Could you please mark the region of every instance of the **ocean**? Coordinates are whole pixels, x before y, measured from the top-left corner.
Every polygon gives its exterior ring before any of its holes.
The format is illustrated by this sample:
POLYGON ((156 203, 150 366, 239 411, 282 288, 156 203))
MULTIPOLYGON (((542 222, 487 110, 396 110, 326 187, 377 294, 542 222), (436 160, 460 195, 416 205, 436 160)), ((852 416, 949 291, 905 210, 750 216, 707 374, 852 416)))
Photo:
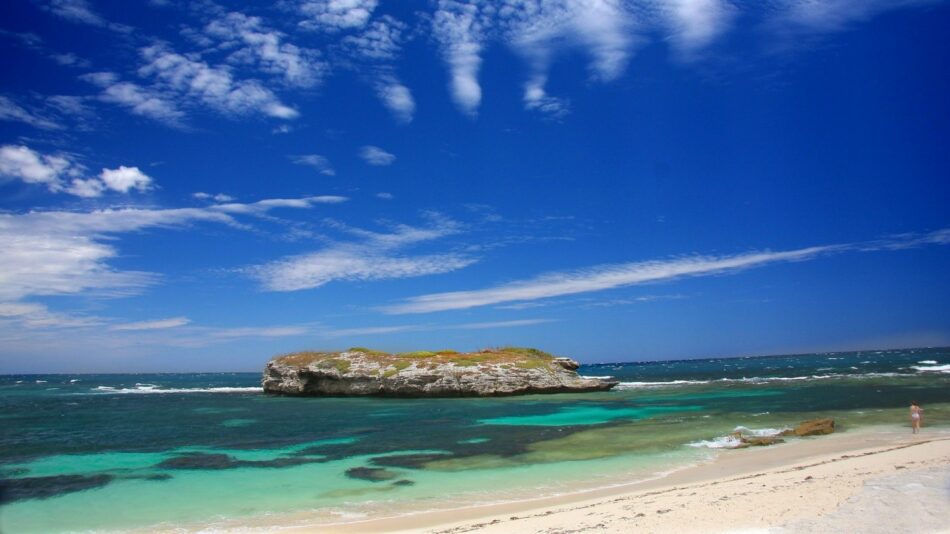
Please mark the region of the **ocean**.
POLYGON ((834 417, 841 432, 884 425, 909 431, 908 406, 915 399, 925 408, 925 430, 950 428, 950 348, 939 348, 612 364, 583 365, 579 374, 617 379, 622 383, 612 392, 492 398, 426 399, 276 397, 260 393, 260 373, 41 375, 0 376, 0 531, 9 533, 130 530, 213 529, 248 523, 266 528, 281 525, 325 523, 540 497, 646 479, 723 454, 737 454, 728 435, 741 426, 746 433, 768 435, 810 418, 834 417))

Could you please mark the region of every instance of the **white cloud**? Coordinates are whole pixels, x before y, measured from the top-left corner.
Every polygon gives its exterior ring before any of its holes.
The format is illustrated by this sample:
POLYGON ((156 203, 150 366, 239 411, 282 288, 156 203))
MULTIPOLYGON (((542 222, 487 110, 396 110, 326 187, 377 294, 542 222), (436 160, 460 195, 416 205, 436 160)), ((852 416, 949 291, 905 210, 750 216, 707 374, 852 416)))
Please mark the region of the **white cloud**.
POLYGON ((161 330, 180 327, 189 324, 190 320, 186 317, 175 317, 171 318, 145 321, 117 324, 110 327, 110 330, 119 331, 134 331, 157 330, 161 330))
POLYGON ((463 268, 475 262, 474 258, 454 253, 412 255, 400 254, 398 250, 412 245, 441 238, 459 232, 459 223, 437 216, 431 216, 432 225, 423 229, 399 224, 389 233, 378 233, 337 224, 338 229, 358 237, 360 241, 352 243, 336 243, 316 252, 292 256, 273 262, 248 268, 247 272, 259 280, 266 289, 273 291, 293 291, 316 288, 335 280, 363 281, 415 277, 448 272, 463 268))
POLYGON ((316 154, 306 154, 302 155, 290 156, 292 162, 299 165, 303 165, 312 167, 322 174, 332 176, 336 174, 329 161, 326 157, 316 154))
POLYGON ((102 90, 99 99, 105 102, 116 104, 127 108, 134 114, 146 117, 172 126, 179 127, 183 124, 185 113, 179 109, 173 100, 169 95, 143 87, 131 82, 119 81, 115 74, 107 72, 98 72, 79 76, 84 80, 99 86, 102 90))
POLYGON ((98 177, 84 179, 79 177, 84 170, 82 166, 71 161, 66 155, 42 155, 25 146, 6 145, 0 148, 0 175, 19 179, 27 183, 43 184, 52 192, 64 192, 82 197, 98 197, 108 190, 126 194, 133 189, 140 192, 144 192, 152 187, 152 179, 143 173, 136 167, 121 166, 116 169, 103 169, 98 177), (64 182, 65 177, 72 177, 70 185, 65 187, 64 182))
POLYGON ((51 312, 45 305, 31 302, 0 302, 0 329, 5 326, 10 327, 20 332, 24 329, 32 330, 39 329, 55 329, 98 328, 107 321, 101 317, 66 314, 51 312))
POLYGON ((383 308, 385 312, 394 314, 421 313, 462 309, 511 302, 522 302, 597 291, 688 277, 705 276, 731 273, 746 269, 784 262, 806 261, 825 255, 850 251, 867 251, 890 250, 933 244, 950 244, 950 228, 923 235, 907 235, 866 243, 820 246, 777 252, 753 252, 728 256, 693 256, 663 260, 604 265, 573 271, 547 273, 531 279, 503 284, 485 289, 428 294, 410 298, 401 303, 383 308))
POLYGON ((320 30, 332 32, 362 27, 367 23, 378 4, 378 0, 305 0, 299 4, 299 12, 308 18, 298 24, 301 28, 309 30, 320 30))
POLYGON ((405 24, 387 15, 373 22, 358 34, 346 36, 341 42, 341 46, 360 72, 366 77, 370 79, 378 98, 401 122, 411 122, 415 111, 415 101, 409 89, 397 77, 393 63, 401 51, 403 39, 402 35, 406 28, 405 24))
POLYGON ((146 191, 152 187, 152 178, 143 173, 138 167, 131 167, 121 166, 116 169, 103 169, 99 176, 100 179, 107 188, 117 192, 126 193, 133 189, 142 192, 146 191))
POLYGON ((546 76, 540 76, 526 83, 523 97, 526 109, 531 110, 535 110, 551 118, 556 119, 562 118, 568 114, 570 110, 570 105, 567 99, 555 97, 548 95, 544 87, 546 83, 546 76))
POLYGON ((32 112, 28 111, 8 98, 0 95, 0 121, 4 121, 21 122, 37 128, 49 130, 59 130, 64 128, 64 126, 55 121, 32 112))
POLYGON ((481 13, 477 5, 453 0, 439 0, 438 7, 433 16, 433 34, 441 45, 443 57, 448 65, 450 73, 450 92, 457 105, 466 113, 472 115, 476 113, 481 101, 481 88, 477 77, 482 62, 481 53, 487 36, 486 32, 491 23, 488 15, 481 13))
POLYGON ((567 101, 548 96, 544 87, 552 60, 559 50, 566 47, 581 46, 590 54, 593 79, 611 81, 619 76, 628 62, 637 41, 634 37, 632 15, 619 0, 506 0, 502 2, 464 2, 457 0, 441 0, 432 18, 433 34, 439 43, 451 76, 450 89, 455 101, 464 112, 474 115, 481 101, 481 89, 478 80, 482 52, 488 42, 499 41, 511 47, 528 62, 530 70, 529 80, 525 85, 525 106, 556 117, 567 113, 567 101))
POLYGON ((297 111, 281 102, 275 94, 255 80, 235 80, 229 68, 222 66, 211 66, 197 58, 176 53, 164 45, 153 45, 140 50, 145 63, 138 71, 141 76, 156 78, 159 88, 182 96, 186 96, 223 114, 233 116, 261 115, 282 119, 292 119, 300 115, 297 111))
POLYGON ((50 191, 55 192, 63 190, 63 177, 67 175, 75 175, 80 169, 73 164, 65 155, 42 155, 25 146, 5 145, 0 148, 0 176, 19 179, 26 183, 45 185, 50 191))
POLYGON ((270 199, 248 204, 226 204, 197 208, 157 209, 110 209, 87 212, 36 211, 19 214, 0 213, 0 245, 4 267, 0 272, 0 303, 36 296, 77 294, 91 291, 99 293, 121 295, 137 292, 156 281, 158 275, 137 271, 123 271, 113 268, 108 262, 118 256, 114 237, 148 228, 178 228, 192 223, 209 222, 228 225, 237 228, 247 227, 233 217, 237 215, 259 216, 274 208, 308 208, 319 203, 334 203, 342 201, 342 197, 319 196, 299 199, 270 199))
POLYGON ((568 102, 564 99, 548 96, 545 87, 551 63, 561 48, 576 46, 585 47, 592 58, 591 70, 594 78, 601 81, 611 81, 619 76, 629 60, 636 42, 632 15, 617 0, 568 0, 557 2, 538 2, 511 0, 508 4, 506 32, 504 40, 528 62, 531 73, 525 87, 524 100, 526 108, 536 110, 557 119, 569 111, 568 102))
POLYGON ((234 197, 223 193, 213 194, 214 195, 204 192, 197 192, 192 194, 193 197, 200 200, 212 200, 218 203, 225 203, 234 201, 236 199, 234 197))
POLYGON ((377 95, 385 106, 402 122, 411 122, 413 118, 415 110, 415 101, 409 89, 394 77, 390 76, 380 76, 375 85, 377 95))
POLYGON ((272 291, 295 291, 315 288, 335 280, 362 281, 415 277, 449 272, 463 268, 473 263, 473 259, 454 254, 447 254, 412 256, 390 256, 376 253, 363 247, 350 247, 340 246, 333 249, 292 257, 257 268, 252 272, 263 283, 265 288, 272 291))
POLYGON ((368 145, 362 147, 360 151, 360 157, 368 164, 376 166, 387 166, 392 164, 396 160, 396 156, 376 146, 368 145))
POLYGON ((66 190, 69 193, 75 196, 86 198, 91 198, 100 197, 103 193, 105 189, 104 183, 100 180, 96 178, 92 178, 88 179, 73 179, 70 185, 66 190))
POLYGON ((71 184, 65 191, 76 196, 88 198, 98 197, 108 190, 126 194, 133 190, 144 192, 154 187, 152 178, 140 171, 138 167, 131 167, 121 166, 116 169, 103 169, 97 178, 81 179, 77 178, 72 180, 71 184))
POLYGON ((707 46, 727 29, 737 11, 736 7, 724 0, 671 0, 667 6, 667 15, 670 32, 669 38, 676 48, 684 57, 688 57, 707 46))
POLYGON ((284 41, 285 35, 263 25, 259 17, 248 16, 237 12, 232 12, 208 24, 204 33, 222 41, 221 49, 235 49, 228 58, 232 63, 257 65, 264 72, 281 76, 288 85, 299 87, 311 87, 319 83, 327 64, 322 60, 319 50, 299 47, 284 41))
POLYGON ((394 198, 394 195, 390 193, 386 192, 380 192, 375 195, 378 198, 386 200, 390 200, 394 198))

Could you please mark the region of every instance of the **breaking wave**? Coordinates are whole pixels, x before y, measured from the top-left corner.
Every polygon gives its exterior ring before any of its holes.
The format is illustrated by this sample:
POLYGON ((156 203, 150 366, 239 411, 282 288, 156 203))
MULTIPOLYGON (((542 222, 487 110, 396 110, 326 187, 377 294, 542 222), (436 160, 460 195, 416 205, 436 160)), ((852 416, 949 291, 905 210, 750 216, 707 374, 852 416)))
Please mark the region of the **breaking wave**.
POLYGON ((919 366, 911 366, 911 368, 921 372, 931 372, 950 373, 950 364, 943 365, 919 366))
POLYGON ((781 429, 769 428, 754 429, 743 426, 737 426, 731 435, 717 437, 710 440, 701 440, 685 444, 688 446, 699 448, 722 449, 729 449, 736 448, 742 445, 742 440, 737 433, 747 436, 760 437, 770 437, 777 436, 789 428, 786 427, 781 429))
POLYGON ((135 388, 119 388, 108 386, 99 386, 92 389, 92 391, 102 394, 172 394, 195 393, 258 393, 262 392, 262 387, 217 387, 195 388, 162 388, 158 386, 149 384, 136 384, 135 388))
MULTIPOLYGON (((785 377, 758 377, 736 378, 723 378, 707 380, 683 380, 661 381, 625 381, 618 384, 617 389, 632 389, 648 387, 654 387, 736 382, 734 383, 759 383, 816 380, 833 379, 860 379, 875 378, 910 377, 916 375, 912 373, 901 373, 886 372, 880 373, 846 374, 839 373, 816 375, 785 377)), ((944 372, 950 372, 950 365, 931 368, 914 367, 914 369, 944 372)))

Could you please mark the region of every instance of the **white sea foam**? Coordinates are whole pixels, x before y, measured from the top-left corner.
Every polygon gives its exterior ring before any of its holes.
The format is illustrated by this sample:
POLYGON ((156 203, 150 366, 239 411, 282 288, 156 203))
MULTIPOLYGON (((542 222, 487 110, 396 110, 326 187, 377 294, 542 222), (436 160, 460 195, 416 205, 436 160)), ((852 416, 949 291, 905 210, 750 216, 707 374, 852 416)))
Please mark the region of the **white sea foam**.
POLYGON ((107 386, 99 386, 92 389, 96 392, 106 394, 171 394, 175 393, 179 394, 186 393, 239 393, 260 392, 263 390, 259 387, 220 387, 198 388, 160 388, 159 386, 142 384, 132 388, 118 388, 107 386))
POLYGON ((71 383, 75 383, 80 381, 80 379, 72 379, 68 381, 71 383))
POLYGON ((734 436, 724 436, 722 437, 718 437, 711 440, 703 440, 687 443, 687 446, 699 448, 722 449, 728 449, 735 448, 741 445, 741 440, 734 436))
POLYGON ((923 366, 911 366, 912 369, 923 372, 931 372, 950 373, 950 364, 943 365, 923 366))
POLYGON ((789 428, 785 427, 779 429, 773 428, 763 428, 757 429, 745 427, 740 425, 734 428, 734 434, 714 438, 710 440, 700 440, 695 442, 687 443, 687 446, 699 448, 722 449, 729 449, 736 448, 742 445, 742 440, 736 433, 747 436, 760 437, 772 437, 777 436, 789 428))
POLYGON ((650 382, 646 381, 642 381, 620 382, 617 387, 617 389, 633 389, 647 387, 657 387, 675 385, 707 384, 710 381, 696 380, 674 380, 672 381, 654 381, 650 382))
POLYGON ((740 432, 743 434, 758 437, 770 437, 778 435, 784 431, 789 429, 787 426, 779 429, 773 428, 765 428, 755 429, 746 427, 741 425, 734 428, 734 432, 740 432))
POLYGON ((936 365, 939 363, 935 360, 924 360, 916 362, 919 364, 930 365, 936 365))
POLYGON ((598 379, 605 380, 613 378, 613 375, 593 376, 583 375, 579 375, 579 378, 586 379, 598 379))
MULTIPOLYGON (((907 377, 916 376, 910 373, 883 372, 885 373, 844 374, 838 373, 818 375, 783 377, 759 377, 723 378, 712 380, 684 380, 662 381, 639 381, 619 382, 617 389, 631 389, 647 387, 676 386, 702 384, 708 384, 713 382, 760 383, 815 380, 836 379, 863 379, 874 378, 907 377)), ((940 366, 933 368, 926 368, 914 367, 915 369, 945 372, 950 372, 950 366, 940 366)))
POLYGON ((38 384, 47 383, 47 381, 43 380, 36 380, 35 383, 38 384))

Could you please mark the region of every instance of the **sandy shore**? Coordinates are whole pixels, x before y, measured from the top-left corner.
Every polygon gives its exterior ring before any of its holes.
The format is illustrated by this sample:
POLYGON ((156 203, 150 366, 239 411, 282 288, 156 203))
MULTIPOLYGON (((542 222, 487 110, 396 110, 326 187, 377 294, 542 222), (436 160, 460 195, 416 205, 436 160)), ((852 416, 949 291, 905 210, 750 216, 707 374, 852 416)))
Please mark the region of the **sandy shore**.
POLYGON ((950 532, 950 433, 931 432, 913 436, 902 428, 859 431, 805 439, 772 447, 722 452, 714 462, 677 471, 663 479, 545 499, 429 513, 299 530, 326 532, 423 532, 445 534, 469 532, 490 533, 672 532, 950 532))

